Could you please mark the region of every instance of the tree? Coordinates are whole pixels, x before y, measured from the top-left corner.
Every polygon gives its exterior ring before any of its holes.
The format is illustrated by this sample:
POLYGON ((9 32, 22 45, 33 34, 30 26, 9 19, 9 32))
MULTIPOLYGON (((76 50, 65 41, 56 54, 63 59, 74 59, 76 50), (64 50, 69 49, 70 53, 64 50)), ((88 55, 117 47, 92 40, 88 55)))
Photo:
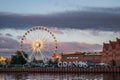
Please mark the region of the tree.
POLYGON ((27 61, 26 61, 22 55, 22 53, 24 53, 23 54, 27 59, 28 57, 28 55, 24 52, 21 53, 20 51, 17 51, 15 54, 17 55, 13 55, 11 59, 11 64, 20 64, 21 65, 26 64, 27 61))
POLYGON ((116 66, 116 62, 113 58, 111 61, 111 66, 115 67, 116 66))

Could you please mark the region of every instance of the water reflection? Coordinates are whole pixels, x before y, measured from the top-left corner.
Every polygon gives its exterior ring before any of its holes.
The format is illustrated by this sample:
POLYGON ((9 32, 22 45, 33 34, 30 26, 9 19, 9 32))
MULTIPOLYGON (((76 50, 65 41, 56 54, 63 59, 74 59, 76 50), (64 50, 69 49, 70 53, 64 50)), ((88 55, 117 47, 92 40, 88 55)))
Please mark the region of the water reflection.
POLYGON ((66 74, 68 73, 64 74, 56 73, 58 74, 54 73, 0 73, 0 80, 119 80, 120 76, 120 74, 118 73, 101 74, 99 73, 95 74, 91 73, 87 74, 87 73, 71 74, 66 74))

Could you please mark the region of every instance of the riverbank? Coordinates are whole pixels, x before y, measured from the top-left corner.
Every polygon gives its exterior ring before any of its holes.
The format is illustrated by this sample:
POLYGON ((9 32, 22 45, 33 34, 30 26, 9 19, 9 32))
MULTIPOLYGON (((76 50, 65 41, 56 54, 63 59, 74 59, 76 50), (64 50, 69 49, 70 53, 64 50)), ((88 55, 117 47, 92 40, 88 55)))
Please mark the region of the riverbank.
POLYGON ((120 68, 0 68, 0 73, 5 72, 32 72, 45 73, 119 73, 120 72, 120 68))

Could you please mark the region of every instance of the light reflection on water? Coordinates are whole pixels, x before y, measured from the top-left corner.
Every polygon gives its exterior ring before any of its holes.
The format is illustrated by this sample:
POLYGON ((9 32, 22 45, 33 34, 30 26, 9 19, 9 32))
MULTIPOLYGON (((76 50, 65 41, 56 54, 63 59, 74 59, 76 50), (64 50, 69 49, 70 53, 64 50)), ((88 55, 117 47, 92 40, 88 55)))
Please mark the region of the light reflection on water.
POLYGON ((60 73, 0 73, 0 80, 119 80, 120 78, 120 74, 118 73, 108 73, 104 74, 100 73, 94 74, 96 73, 92 74, 94 73, 88 73, 90 74, 86 73, 73 74, 69 73, 71 74, 64 73, 66 74, 60 73))

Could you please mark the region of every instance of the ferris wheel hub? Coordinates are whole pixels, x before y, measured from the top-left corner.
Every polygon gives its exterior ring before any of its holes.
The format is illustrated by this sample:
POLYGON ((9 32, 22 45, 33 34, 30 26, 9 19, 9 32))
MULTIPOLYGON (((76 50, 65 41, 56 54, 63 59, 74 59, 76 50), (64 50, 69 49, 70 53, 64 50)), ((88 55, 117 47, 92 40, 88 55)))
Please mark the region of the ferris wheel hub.
POLYGON ((36 48, 40 48, 41 47, 41 43, 37 43, 35 44, 36 48))
POLYGON ((41 40, 34 40, 32 46, 32 47, 34 51, 38 51, 42 49, 43 47, 43 41, 41 40))

